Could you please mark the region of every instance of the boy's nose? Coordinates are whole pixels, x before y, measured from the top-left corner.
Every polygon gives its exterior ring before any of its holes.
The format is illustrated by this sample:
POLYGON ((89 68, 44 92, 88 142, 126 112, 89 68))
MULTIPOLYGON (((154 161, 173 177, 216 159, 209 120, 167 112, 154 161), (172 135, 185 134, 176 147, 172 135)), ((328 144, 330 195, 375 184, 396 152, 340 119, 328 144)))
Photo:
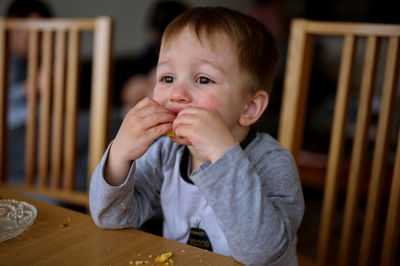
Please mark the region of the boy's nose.
POLYGON ((187 90, 186 86, 185 86, 182 84, 175 84, 173 88, 172 87, 172 92, 170 97, 170 101, 171 101, 179 103, 186 103, 190 102, 190 95, 187 90))

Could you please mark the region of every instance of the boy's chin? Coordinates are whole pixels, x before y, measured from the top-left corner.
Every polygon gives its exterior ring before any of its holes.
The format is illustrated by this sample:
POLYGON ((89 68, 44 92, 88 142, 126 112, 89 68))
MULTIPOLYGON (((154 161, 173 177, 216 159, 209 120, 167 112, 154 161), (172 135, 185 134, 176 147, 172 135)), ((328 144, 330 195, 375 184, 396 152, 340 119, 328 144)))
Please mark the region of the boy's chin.
POLYGON ((171 140, 176 143, 182 145, 191 145, 191 143, 187 138, 183 137, 170 137, 171 140))

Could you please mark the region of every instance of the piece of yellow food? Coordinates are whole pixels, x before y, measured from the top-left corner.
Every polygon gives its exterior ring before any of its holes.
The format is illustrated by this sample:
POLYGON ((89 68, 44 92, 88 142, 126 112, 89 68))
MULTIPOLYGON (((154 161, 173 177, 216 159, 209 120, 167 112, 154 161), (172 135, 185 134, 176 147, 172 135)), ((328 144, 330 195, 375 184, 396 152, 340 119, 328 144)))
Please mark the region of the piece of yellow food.
POLYGON ((175 133, 171 131, 167 131, 166 134, 166 136, 173 137, 175 137, 175 133))
POLYGON ((166 252, 168 253, 164 253, 156 257, 155 260, 156 263, 161 263, 168 262, 170 257, 172 256, 172 252, 166 252))
POLYGON ((135 264, 136 265, 140 265, 147 264, 151 263, 147 260, 143 261, 144 260, 138 260, 134 262, 132 261, 128 262, 132 265, 135 264))

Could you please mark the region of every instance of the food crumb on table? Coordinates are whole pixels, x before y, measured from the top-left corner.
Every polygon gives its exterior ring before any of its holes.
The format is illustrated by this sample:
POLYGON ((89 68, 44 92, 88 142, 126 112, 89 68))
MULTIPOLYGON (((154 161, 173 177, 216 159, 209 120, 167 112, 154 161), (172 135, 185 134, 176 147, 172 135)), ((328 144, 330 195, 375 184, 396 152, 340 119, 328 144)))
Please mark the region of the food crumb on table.
POLYGON ((155 262, 157 263, 161 263, 165 262, 168 263, 168 261, 172 255, 172 252, 166 252, 168 253, 164 253, 156 257, 155 262))
POLYGON ((67 222, 65 223, 59 223, 59 227, 62 228, 64 228, 68 226, 71 220, 71 218, 69 217, 67 217, 67 222))
MULTIPOLYGON (((154 259, 154 263, 159 264, 169 265, 174 264, 174 260, 171 258, 173 254, 171 253, 173 252, 168 252, 159 255, 154 259)), ((129 264, 134 265, 132 264, 137 265, 149 264, 152 262, 148 260, 138 260, 132 261, 134 260, 130 261, 129 260, 129 264)), ((153 256, 150 254, 147 256, 151 259, 153 256)), ((141 255, 139 252, 138 257, 141 255)))
POLYGON ((64 228, 68 226, 68 224, 66 223, 60 223, 59 226, 60 228, 64 228))

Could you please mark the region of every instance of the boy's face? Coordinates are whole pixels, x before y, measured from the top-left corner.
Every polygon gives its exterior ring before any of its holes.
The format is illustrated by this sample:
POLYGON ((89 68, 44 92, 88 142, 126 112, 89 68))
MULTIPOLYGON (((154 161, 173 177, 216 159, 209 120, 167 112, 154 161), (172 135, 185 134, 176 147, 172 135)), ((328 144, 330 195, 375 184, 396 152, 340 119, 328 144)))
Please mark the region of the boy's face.
POLYGON ((177 114, 186 107, 198 107, 215 110, 221 117, 226 126, 230 131, 235 139, 239 138, 240 126, 238 121, 246 102, 245 83, 246 76, 240 68, 236 51, 230 39, 224 34, 216 34, 210 42, 205 36, 200 43, 194 32, 186 28, 174 38, 162 43, 156 74, 157 78, 154 90, 154 99, 162 105, 177 114))

